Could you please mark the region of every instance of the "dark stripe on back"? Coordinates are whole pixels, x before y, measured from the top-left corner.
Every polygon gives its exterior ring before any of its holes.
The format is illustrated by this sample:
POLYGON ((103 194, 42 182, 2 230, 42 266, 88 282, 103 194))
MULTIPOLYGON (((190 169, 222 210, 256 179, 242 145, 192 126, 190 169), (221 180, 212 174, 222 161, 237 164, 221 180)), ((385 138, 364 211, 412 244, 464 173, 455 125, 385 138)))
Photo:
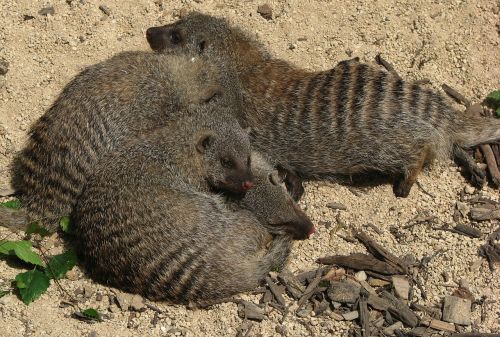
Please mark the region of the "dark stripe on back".
POLYGON ((356 70, 357 70, 353 91, 353 94, 351 107, 352 115, 350 121, 351 125, 354 129, 358 129, 362 119, 363 114, 363 110, 365 103, 366 88, 367 78, 369 70, 369 66, 365 64, 357 64, 356 70))
POLYGON ((350 77, 350 65, 346 62, 342 62, 338 65, 342 67, 339 75, 340 79, 336 88, 337 105, 336 108, 336 129, 337 133, 338 141, 342 142, 341 141, 346 138, 346 123, 348 119, 348 113, 347 108, 349 95, 350 77))
POLYGON ((390 115, 391 116, 388 125, 389 128, 395 128, 401 118, 403 111, 403 102, 405 99, 404 87, 404 83, 402 79, 396 78, 393 84, 391 102, 392 100, 390 115))
POLYGON ((382 108, 384 99, 386 95, 387 80, 388 72, 381 70, 379 70, 373 82, 373 90, 371 102, 371 107, 373 119, 374 121, 378 122, 382 121, 383 110, 382 108))

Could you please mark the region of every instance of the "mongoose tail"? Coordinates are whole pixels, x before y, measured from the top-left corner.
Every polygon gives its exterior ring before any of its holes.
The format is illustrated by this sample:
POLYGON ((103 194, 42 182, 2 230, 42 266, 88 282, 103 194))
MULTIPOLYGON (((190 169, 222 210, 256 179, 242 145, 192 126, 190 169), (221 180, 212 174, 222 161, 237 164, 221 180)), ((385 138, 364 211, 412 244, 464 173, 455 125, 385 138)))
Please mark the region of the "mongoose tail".
POLYGON ((457 145, 464 147, 471 147, 477 145, 494 141, 500 140, 500 119, 491 118, 465 117, 463 121, 457 129, 454 141, 457 145))

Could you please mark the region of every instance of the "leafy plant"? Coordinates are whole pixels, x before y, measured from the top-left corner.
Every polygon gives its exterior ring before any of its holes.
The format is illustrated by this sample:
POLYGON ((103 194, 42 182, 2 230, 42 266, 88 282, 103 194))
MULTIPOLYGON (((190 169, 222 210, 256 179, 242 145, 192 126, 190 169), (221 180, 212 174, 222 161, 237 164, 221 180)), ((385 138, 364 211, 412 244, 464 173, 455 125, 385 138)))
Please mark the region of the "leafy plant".
POLYGON ((93 308, 89 308, 89 309, 84 310, 81 312, 85 317, 90 319, 92 320, 101 321, 102 319, 100 314, 97 310, 93 308))
POLYGON ((39 297, 47 290, 50 284, 50 280, 46 274, 36 269, 32 270, 18 274, 15 279, 16 281, 16 285, 20 292, 21 298, 26 305, 37 299, 39 297))
POLYGON ((492 92, 486 97, 486 103, 492 107, 495 111, 497 116, 500 117, 500 90, 496 90, 492 92))
MULTIPOLYGON (((16 256, 19 259, 33 266, 33 269, 19 274, 15 277, 15 284, 21 298, 25 304, 29 304, 41 296, 47 290, 50 285, 50 279, 58 280, 64 277, 68 271, 72 269, 76 264, 77 260, 76 254, 72 249, 44 260, 48 261, 46 265, 37 253, 32 250, 32 245, 30 241, 24 240, 12 241, 2 240, 0 243, 0 255, 16 256)), ((43 236, 50 234, 46 229, 42 227, 37 223, 33 223, 28 226, 26 233, 27 235, 36 234, 43 236)), ((65 229, 69 232, 70 224, 69 218, 67 217, 61 219, 61 228, 65 229)), ((0 291, 0 297, 6 294, 4 291, 0 291)))
POLYGON ((70 218, 67 216, 60 218, 59 224, 61 228, 64 233, 71 233, 71 227, 70 218))
POLYGON ((0 207, 3 207, 13 209, 19 209, 21 208, 21 204, 19 200, 18 199, 14 199, 9 201, 0 203, 0 207))

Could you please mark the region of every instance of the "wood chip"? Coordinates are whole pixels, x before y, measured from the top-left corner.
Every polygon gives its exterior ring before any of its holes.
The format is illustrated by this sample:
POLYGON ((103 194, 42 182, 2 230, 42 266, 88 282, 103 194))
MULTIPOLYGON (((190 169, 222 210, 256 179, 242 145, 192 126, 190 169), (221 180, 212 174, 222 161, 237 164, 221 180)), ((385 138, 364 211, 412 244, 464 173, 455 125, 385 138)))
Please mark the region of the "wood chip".
POLYGON ((398 270, 400 274, 406 274, 408 267, 402 260, 385 249, 378 244, 366 234, 362 231, 358 231, 354 236, 363 243, 371 254, 377 258, 378 258, 393 266, 397 270, 398 270))
POLYGON ((488 144, 481 144, 480 146, 481 150, 483 153, 493 185, 497 187, 500 187, 500 172, 498 168, 498 164, 496 161, 495 156, 490 145, 488 144))
POLYGON ((434 329, 442 331, 455 332, 455 325, 451 323, 449 323, 442 321, 434 319, 431 320, 426 322, 427 321, 422 322, 422 324, 430 327, 434 329))
POLYGON ((268 3, 261 5, 258 6, 257 11, 261 16, 267 20, 272 20, 273 16, 273 12, 272 8, 268 3))
POLYGON ((327 207, 334 210, 347 210, 347 208, 344 204, 335 202, 331 202, 327 204, 326 203, 326 208, 327 207))
POLYGON ((491 271, 495 271, 495 264, 500 262, 500 243, 496 242, 500 240, 500 227, 498 227, 493 233, 488 236, 485 246, 484 244, 480 249, 480 254, 488 260, 489 266, 491 271))
POLYGON ((387 291, 381 291, 381 297, 389 301, 391 304, 388 309, 391 315, 397 318, 401 321, 406 325, 413 328, 417 326, 419 321, 418 316, 412 311, 410 309, 407 305, 395 297, 387 291))
POLYGON ((369 337, 370 335, 370 316, 369 314, 367 300, 368 294, 366 291, 362 291, 361 296, 359 300, 359 314, 362 337, 369 337))
POLYGON ((294 299, 298 300, 303 294, 305 290, 305 286, 301 284, 299 280, 287 269, 284 269, 277 277, 281 284, 285 285, 287 291, 294 299))
POLYGON ((259 322, 265 319, 266 319, 265 310, 257 305, 251 302, 240 300, 238 306, 238 315, 242 318, 251 320, 260 321, 259 322))
POLYGON ((456 164, 462 168, 462 173, 469 182, 475 187, 481 189, 486 182, 486 174, 484 170, 479 167, 473 157, 471 156, 464 150, 458 146, 454 146, 453 151, 453 158, 456 164))
POLYGON ((371 270, 383 274, 389 275, 400 274, 401 270, 383 261, 381 261, 370 255, 359 253, 355 253, 347 256, 343 255, 338 255, 320 258, 316 260, 317 263, 331 265, 335 265, 356 270, 371 270))
POLYGON ((282 289, 276 284, 273 281, 268 275, 265 279, 270 290, 273 293, 274 297, 278 303, 279 304, 284 307, 286 306, 286 303, 284 297, 283 299, 282 289))
POLYGON ((469 300, 454 296, 447 296, 444 299, 443 310, 443 314, 442 321, 463 325, 471 325, 471 301, 469 300))
POLYGON ((500 209, 492 209, 487 207, 481 206, 473 208, 472 207, 470 214, 472 219, 477 221, 481 221, 490 220, 500 219, 500 209))
POLYGON ((500 337, 500 333, 485 333, 473 332, 470 332, 466 333, 455 333, 450 336, 452 337, 500 337))
POLYGON ((342 315, 345 320, 349 321, 357 319, 359 316, 359 312, 357 311, 350 311, 352 312, 343 313, 342 315))
POLYGON ((398 276, 396 275, 392 277, 393 285, 396 296, 403 299, 407 300, 409 295, 409 291, 410 287, 409 282, 407 278, 403 276, 398 276))
POLYGON ((320 269, 318 269, 315 277, 310 283, 305 290, 302 297, 299 299, 298 304, 298 308, 301 308, 302 305, 311 298, 315 291, 321 281, 322 275, 322 273, 320 269))
POLYGON ((399 78, 401 78, 395 69, 394 66, 382 57, 381 54, 378 54, 375 58, 376 62, 384 67, 385 69, 393 74, 399 78))
POLYGON ((341 303, 355 303, 359 299, 361 287, 359 284, 352 282, 346 281, 341 282, 332 282, 327 292, 329 298, 333 301, 341 303))
POLYGON ((480 230, 469 225, 463 224, 458 224, 453 228, 454 232, 468 236, 472 238, 480 238, 482 234, 480 230))
POLYGON ((398 322, 395 323, 385 328, 384 328, 383 332, 385 335, 394 336, 395 334, 395 330, 401 330, 403 327, 403 323, 398 321, 398 322))
POLYGON ((391 302, 374 294, 369 294, 367 301, 368 304, 373 308, 377 310, 383 311, 387 311, 391 305, 391 302))

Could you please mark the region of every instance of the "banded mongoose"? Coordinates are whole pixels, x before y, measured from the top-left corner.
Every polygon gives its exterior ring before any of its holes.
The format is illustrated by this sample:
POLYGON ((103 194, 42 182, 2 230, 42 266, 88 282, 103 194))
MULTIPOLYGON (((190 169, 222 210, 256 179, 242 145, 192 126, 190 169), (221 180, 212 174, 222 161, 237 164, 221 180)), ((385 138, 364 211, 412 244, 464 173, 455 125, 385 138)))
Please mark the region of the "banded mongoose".
MULTIPOLYGON (((27 143, 15 160, 12 167, 13 185, 20 192, 22 201, 32 221, 39 221, 50 230, 56 229, 58 220, 64 216, 69 215, 82 188, 97 162, 103 155, 121 144, 125 139, 148 132, 165 124, 168 116, 187 105, 203 103, 222 94, 228 102, 235 102, 235 110, 239 110, 237 96, 239 92, 231 92, 231 86, 226 86, 218 68, 186 56, 160 55, 150 52, 124 52, 98 64, 86 68, 67 85, 48 111, 32 126, 27 143)), ((251 187, 251 181, 214 181, 221 188, 242 192, 251 187)), ((236 162, 235 170, 246 175, 247 163, 236 162)))
MULTIPOLYGON (((291 249, 291 237, 285 234, 273 237, 252 212, 243 209, 233 210, 227 206, 223 195, 206 192, 192 176, 200 176, 206 173, 204 169, 197 173, 188 172, 183 166, 189 161, 204 162, 203 158, 196 150, 196 139, 191 133, 212 132, 218 135, 224 130, 230 130, 236 126, 218 127, 227 123, 215 111, 207 123, 193 123, 191 118, 179 117, 179 122, 163 128, 109 154, 91 176, 76 206, 73 218, 78 244, 78 251, 89 273, 97 280, 133 293, 138 293, 154 300, 165 299, 176 303, 205 304, 222 300, 237 293, 254 289, 269 271, 280 268, 284 264, 291 249)), ((295 220, 287 208, 284 219, 288 222, 305 222, 301 215, 295 220)), ((234 142, 225 137, 218 137, 220 150, 234 142)), ((248 208, 252 208, 252 200, 243 201, 248 208)), ((272 214, 280 211, 268 203, 272 214)), ((199 165, 191 163, 194 171, 199 171, 199 165)), ((267 214, 256 212, 263 220, 267 214)), ((251 189, 246 195, 259 191, 251 189)), ((281 187, 282 196, 288 194, 281 187)))
POLYGON ((244 121, 252 128, 252 147, 276 159, 282 166, 306 179, 328 178, 333 175, 350 175, 367 171, 377 171, 394 176, 394 193, 400 197, 407 197, 423 166, 436 157, 448 157, 454 146, 468 147, 500 138, 500 120, 483 120, 466 116, 453 108, 449 100, 439 93, 410 81, 404 81, 393 74, 374 66, 357 62, 341 62, 331 70, 312 72, 301 69, 282 60, 273 58, 260 43, 238 28, 230 26, 225 20, 198 13, 192 13, 177 22, 163 26, 148 28, 146 36, 152 49, 158 52, 183 52, 194 57, 199 57, 224 67, 228 76, 237 76, 242 88, 244 121))

